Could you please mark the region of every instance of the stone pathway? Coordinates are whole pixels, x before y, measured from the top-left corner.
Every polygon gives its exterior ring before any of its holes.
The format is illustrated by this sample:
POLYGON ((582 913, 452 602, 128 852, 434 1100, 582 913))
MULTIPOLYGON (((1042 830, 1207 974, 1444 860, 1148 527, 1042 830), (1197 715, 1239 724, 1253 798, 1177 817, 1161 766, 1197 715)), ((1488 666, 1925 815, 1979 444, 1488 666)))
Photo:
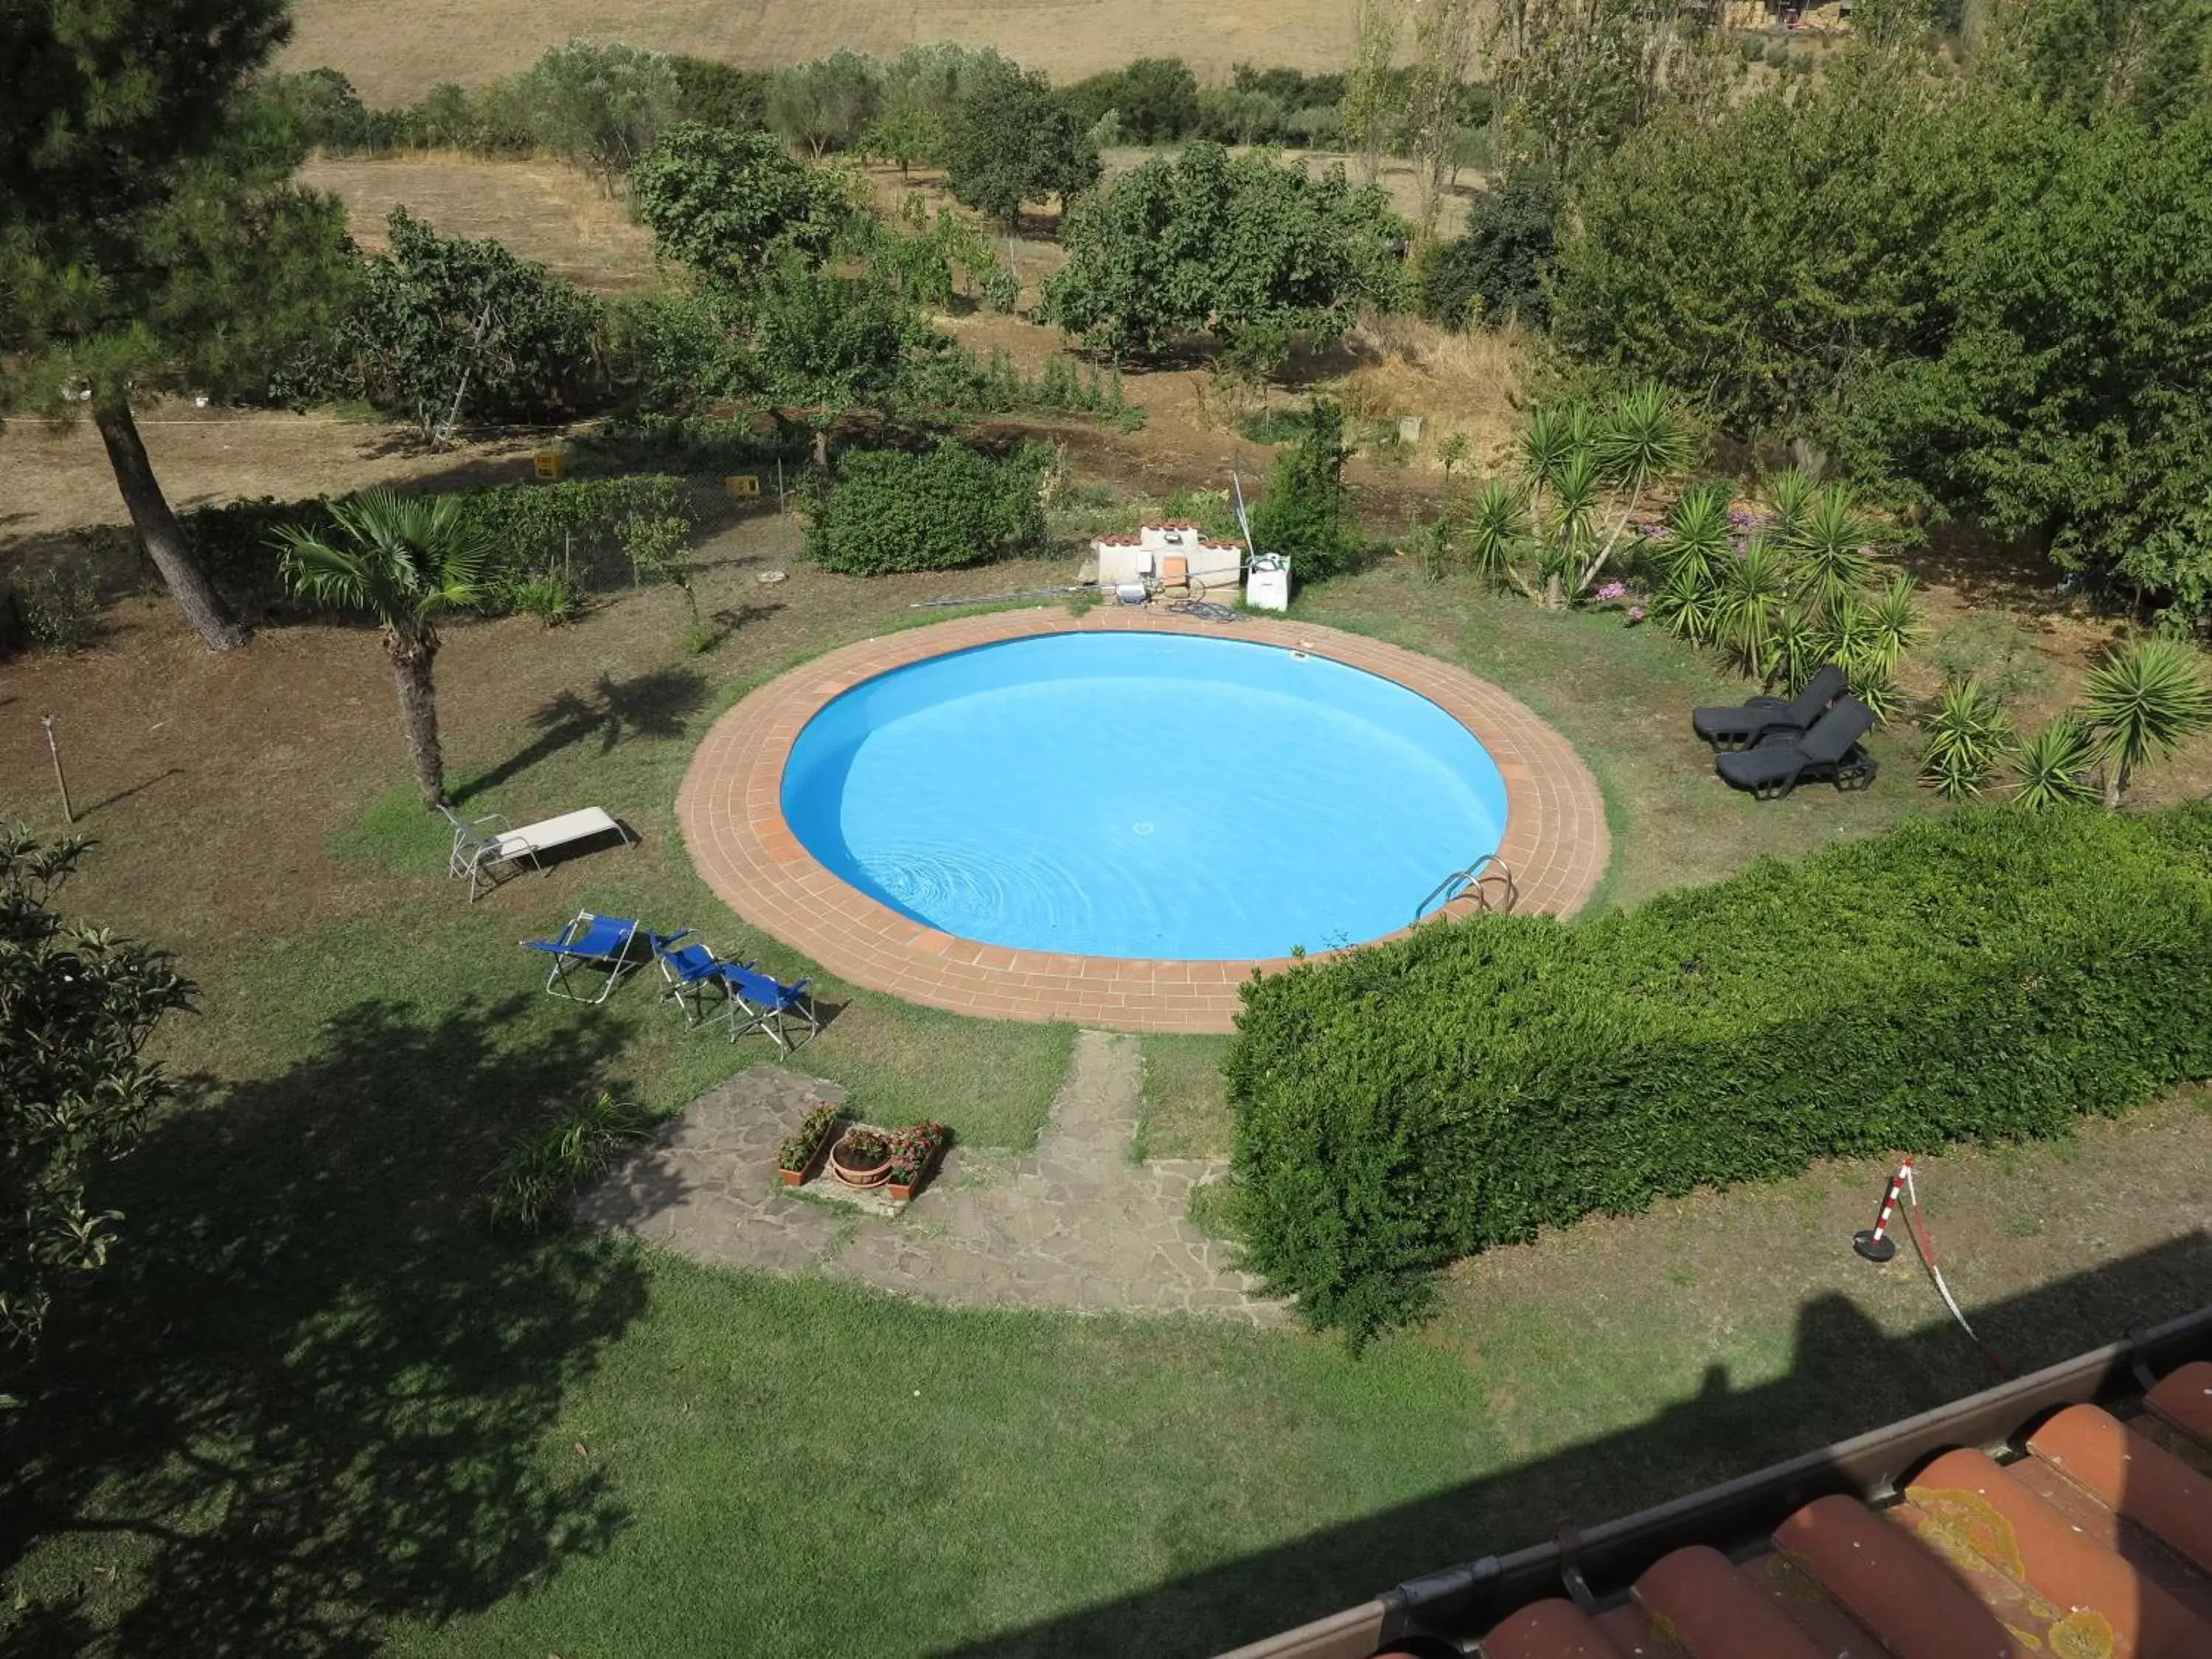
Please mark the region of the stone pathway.
POLYGON ((1141 1103, 1141 1056, 1134 1037, 1084 1030, 1035 1152, 1024 1155, 953 1147, 931 1183, 898 1218, 884 1220, 815 1194, 835 1190, 825 1176, 797 1193, 779 1184, 775 1161, 777 1144, 813 1106, 844 1103, 842 1088, 781 1067, 755 1066, 702 1097, 578 1204, 578 1217, 593 1225, 630 1231, 702 1261, 791 1275, 815 1272, 917 1297, 966 1305, 1195 1313, 1271 1324, 1285 1317, 1283 1305, 1258 1297, 1255 1281, 1229 1265, 1233 1248, 1205 1237, 1186 1218, 1189 1191, 1224 1169, 1211 1160, 1133 1161, 1128 1154, 1141 1103))

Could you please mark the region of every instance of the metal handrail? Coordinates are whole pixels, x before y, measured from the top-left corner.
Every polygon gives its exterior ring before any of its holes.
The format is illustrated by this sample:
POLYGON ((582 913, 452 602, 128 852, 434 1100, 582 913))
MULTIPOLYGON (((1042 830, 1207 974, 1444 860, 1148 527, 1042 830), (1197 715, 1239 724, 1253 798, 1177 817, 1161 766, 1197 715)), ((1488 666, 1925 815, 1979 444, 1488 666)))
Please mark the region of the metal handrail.
POLYGON ((1483 854, 1466 868, 1452 872, 1425 897, 1415 911, 1409 925, 1419 923, 1434 905, 1446 906, 1471 890, 1474 890, 1486 914, 1493 908, 1482 884, 1494 878, 1502 878, 1504 885, 1504 902, 1499 908, 1510 913, 1517 901, 1517 884, 1510 867, 1496 852, 1483 854), (1483 873, 1486 866, 1496 866, 1488 874, 1483 873))

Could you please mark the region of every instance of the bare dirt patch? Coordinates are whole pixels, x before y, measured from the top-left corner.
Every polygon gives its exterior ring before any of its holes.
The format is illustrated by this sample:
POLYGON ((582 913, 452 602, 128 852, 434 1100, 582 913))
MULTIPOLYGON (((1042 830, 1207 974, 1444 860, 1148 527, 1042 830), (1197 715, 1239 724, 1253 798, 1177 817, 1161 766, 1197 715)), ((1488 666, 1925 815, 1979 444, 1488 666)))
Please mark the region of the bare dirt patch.
MULTIPOLYGON (((104 843, 79 880, 83 910, 188 951, 198 963, 320 920, 367 915, 406 894, 416 884, 373 860, 331 858, 330 840, 408 775, 388 665, 373 629, 327 623, 264 628, 245 651, 214 657, 202 648, 164 597, 111 605, 99 645, 74 657, 36 653, 0 663, 0 815, 58 833, 62 824, 38 714, 58 714, 80 828, 104 843)), ((861 581, 790 563, 773 514, 736 521, 702 547, 699 602, 717 623, 718 644, 699 658, 682 657, 682 602, 666 587, 604 594, 580 623, 554 632, 524 617, 452 624, 436 667, 442 723, 454 777, 512 764, 511 750, 548 731, 547 710, 598 708, 605 690, 676 666, 712 687, 750 681, 833 643, 911 620, 915 600, 1066 580, 1060 562, 861 581), (785 581, 764 587, 757 574, 788 568, 785 581)), ((660 803, 608 800, 610 811, 658 815, 660 803)))
POLYGON ((575 168, 551 161, 490 161, 435 152, 386 158, 314 157, 299 172, 300 183, 342 198, 354 239, 368 252, 381 251, 387 244, 385 225, 393 206, 402 206, 445 234, 496 240, 521 257, 544 264, 556 274, 581 287, 605 294, 633 291, 649 285, 654 275, 652 236, 629 218, 623 205, 575 168))
MULTIPOLYGON (((503 431, 434 453, 425 452, 401 428, 321 412, 302 416, 228 410, 194 410, 189 404, 170 401, 139 411, 139 423, 150 457, 173 507, 179 510, 264 495, 289 500, 351 491, 377 483, 416 480, 450 488, 471 488, 516 481, 531 476, 530 453, 546 440, 543 434, 503 431)), ((11 540, 128 521, 100 439, 88 422, 57 429, 42 422, 17 420, 0 430, 0 563, 11 540)))
POLYGON ((528 65, 547 47, 579 35, 764 67, 819 58, 841 47, 890 56, 912 43, 947 40, 994 46, 1025 64, 1066 81, 1146 57, 1182 56, 1201 77, 1225 78, 1237 62, 1322 70, 1340 68, 1349 49, 1349 14, 1339 0, 1249 0, 1224 6, 1212 0, 825 0, 809 5, 769 0, 732 6, 592 5, 582 0, 484 0, 465 8, 445 0, 301 0, 283 67, 296 70, 326 64, 344 71, 370 103, 410 102, 439 81, 482 83, 528 65))

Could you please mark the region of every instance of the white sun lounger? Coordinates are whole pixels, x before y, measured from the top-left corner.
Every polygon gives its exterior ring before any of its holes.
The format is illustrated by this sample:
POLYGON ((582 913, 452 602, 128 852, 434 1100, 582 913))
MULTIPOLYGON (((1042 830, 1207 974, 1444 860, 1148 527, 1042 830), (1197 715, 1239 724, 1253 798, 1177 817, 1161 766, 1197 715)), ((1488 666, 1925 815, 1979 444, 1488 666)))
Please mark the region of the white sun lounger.
POLYGON ((503 815, 493 814, 465 822, 449 808, 442 808, 455 831, 449 861, 449 874, 469 880, 471 902, 495 882, 500 867, 526 861, 544 872, 538 854, 611 833, 629 844, 633 841, 627 829, 601 808, 586 808, 517 829, 510 828, 503 815), (486 833, 488 826, 499 826, 495 833, 486 833))

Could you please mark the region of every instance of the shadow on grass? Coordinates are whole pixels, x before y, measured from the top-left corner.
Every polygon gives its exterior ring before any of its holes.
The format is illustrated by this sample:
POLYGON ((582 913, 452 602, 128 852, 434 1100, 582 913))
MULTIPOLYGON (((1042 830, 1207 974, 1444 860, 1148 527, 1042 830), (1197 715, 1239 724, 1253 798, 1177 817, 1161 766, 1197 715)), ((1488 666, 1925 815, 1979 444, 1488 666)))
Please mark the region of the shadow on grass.
POLYGON ((603 756, 629 737, 671 739, 682 736, 690 718, 706 704, 709 689, 705 674, 687 665, 659 668, 619 681, 602 673, 588 694, 564 690, 532 714, 529 723, 539 734, 520 750, 483 774, 471 778, 453 791, 456 805, 466 804, 566 749, 595 739, 603 756))
POLYGON ((515 1133, 594 1088, 616 1043, 613 1027, 578 1024, 525 1044, 510 1040, 524 998, 424 1013, 400 1002, 363 1000, 331 1021, 317 1053, 276 1077, 230 1087, 165 1119, 94 1200, 124 1212, 124 1243, 88 1294, 56 1317, 6 1455, 14 1476, 0 1519, 0 1575, 43 1537, 98 1558, 76 1592, 19 1608, 11 1652, 66 1652, 95 1623, 116 1654, 364 1656, 378 1650, 389 1620, 439 1621, 480 1609, 609 1546, 628 1520, 603 1477, 554 1430, 563 1401, 645 1305, 645 1284, 628 1255, 580 1233, 536 1242, 490 1237, 480 1219, 485 1176, 515 1133))
MULTIPOLYGON (((957 1650, 964 1659, 1030 1659, 1030 1656, 1200 1656, 1218 1652, 1358 1605, 1406 1580, 1547 1541, 1571 1524, 1587 1528, 1992 1387, 2000 1379, 1948 1320, 1899 1337, 1882 1332, 1845 1298, 1829 1294, 1801 1309, 1790 1371, 1772 1382, 1738 1389, 1723 1366, 1710 1368, 1699 1393, 1640 1425, 1247 1558, 1228 1561, 1142 1592, 957 1650)), ((2212 1233, 2201 1231, 1976 1312, 1976 1328, 2020 1370, 2043 1367, 2199 1308, 2212 1284, 2212 1233)), ((1811 1480, 1793 1504, 1841 1486, 1811 1480)), ((1458 1648, 1404 1644, 1407 1653, 1458 1652, 1458 1648)), ((1625 1587, 1595 1580, 1599 1594, 1625 1587)))

